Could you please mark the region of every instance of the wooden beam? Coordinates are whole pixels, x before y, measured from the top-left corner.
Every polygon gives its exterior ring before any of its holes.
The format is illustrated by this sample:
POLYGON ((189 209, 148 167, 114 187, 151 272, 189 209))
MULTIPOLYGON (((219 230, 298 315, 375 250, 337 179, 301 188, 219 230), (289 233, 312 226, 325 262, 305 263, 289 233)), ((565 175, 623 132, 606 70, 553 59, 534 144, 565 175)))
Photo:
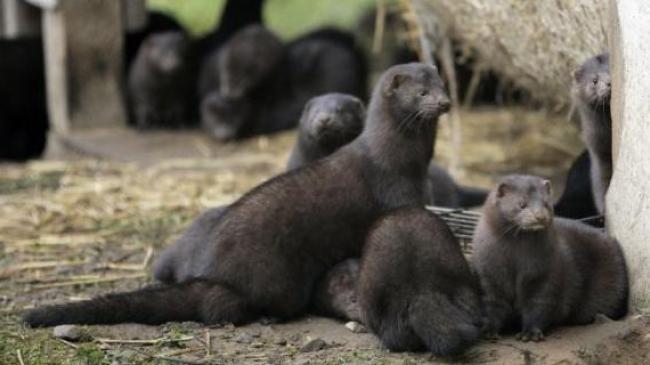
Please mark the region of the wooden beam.
POLYGON ((22 0, 3 0, 0 3, 0 15, 2 19, 0 21, 0 36, 7 38, 15 38, 29 36, 36 36, 40 34, 41 26, 41 12, 38 8, 28 4, 22 0))
POLYGON ((43 20, 46 73, 48 96, 48 107, 52 128, 55 133, 64 133, 73 128, 79 128, 105 126, 119 126, 125 124, 125 114, 122 91, 122 79, 123 15, 121 2, 109 0, 67 0, 60 3, 51 10, 45 11, 43 20))
POLYGON ((145 27, 147 23, 147 14, 146 5, 144 0, 121 0, 122 4, 124 22, 123 23, 125 31, 133 31, 141 29, 145 27))

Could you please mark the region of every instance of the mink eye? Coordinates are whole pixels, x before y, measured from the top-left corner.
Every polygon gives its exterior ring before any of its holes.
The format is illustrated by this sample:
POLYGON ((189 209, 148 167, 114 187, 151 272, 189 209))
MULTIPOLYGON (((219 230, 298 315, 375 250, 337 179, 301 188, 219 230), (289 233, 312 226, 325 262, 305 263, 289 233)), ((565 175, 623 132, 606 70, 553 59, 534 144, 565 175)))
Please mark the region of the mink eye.
POLYGON ((519 208, 521 209, 525 209, 527 206, 527 202, 525 201, 520 201, 519 204, 519 208))
POLYGON ((593 78, 592 81, 594 85, 598 83, 598 79, 597 78, 593 78))
POLYGON ((422 96, 427 96, 429 93, 429 91, 427 90, 422 90, 419 95, 422 96))

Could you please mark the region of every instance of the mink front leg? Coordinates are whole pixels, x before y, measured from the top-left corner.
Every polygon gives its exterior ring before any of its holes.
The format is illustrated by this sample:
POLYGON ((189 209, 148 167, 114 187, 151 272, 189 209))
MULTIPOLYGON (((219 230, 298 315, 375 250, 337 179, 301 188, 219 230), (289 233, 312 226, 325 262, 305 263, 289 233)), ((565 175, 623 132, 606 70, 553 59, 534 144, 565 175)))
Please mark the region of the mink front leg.
POLYGON ((521 308, 522 329, 515 337, 522 342, 532 341, 538 342, 544 340, 544 331, 551 325, 554 312, 556 309, 556 298, 557 289, 553 284, 553 280, 543 277, 527 283, 521 286, 521 290, 518 290, 518 301, 522 304, 521 308))
POLYGON ((504 290, 500 288, 499 283, 492 278, 486 276, 481 279, 481 285, 483 288, 483 298, 484 310, 482 322, 482 331, 485 337, 493 339, 498 337, 499 332, 501 331, 512 314, 513 310, 512 306, 507 299, 504 290))

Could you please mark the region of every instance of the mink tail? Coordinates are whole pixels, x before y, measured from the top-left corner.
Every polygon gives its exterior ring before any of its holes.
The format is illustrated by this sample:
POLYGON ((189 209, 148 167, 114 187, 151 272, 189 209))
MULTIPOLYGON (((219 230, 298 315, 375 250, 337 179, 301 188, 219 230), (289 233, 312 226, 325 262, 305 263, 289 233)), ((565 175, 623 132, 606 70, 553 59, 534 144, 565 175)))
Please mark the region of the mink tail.
POLYGON ((32 327, 45 327, 63 324, 104 324, 127 323, 160 324, 171 321, 198 321, 206 324, 233 323, 238 324, 247 322, 253 319, 253 312, 241 295, 222 285, 201 281, 193 281, 188 283, 173 285, 154 285, 130 292, 111 294, 80 302, 40 307, 26 312, 23 316, 23 321, 32 327))
POLYGON ((478 304, 478 297, 475 292, 468 289, 461 289, 461 293, 452 300, 448 297, 440 293, 431 293, 418 297, 411 305, 409 309, 409 322, 415 332, 428 350, 438 356, 453 356, 458 355, 479 340, 480 332, 479 326, 480 314, 480 308, 478 304))
POLYGON ((457 191, 458 199, 458 203, 462 208, 474 207, 483 205, 486 199, 489 192, 488 190, 472 187, 458 186, 457 191))

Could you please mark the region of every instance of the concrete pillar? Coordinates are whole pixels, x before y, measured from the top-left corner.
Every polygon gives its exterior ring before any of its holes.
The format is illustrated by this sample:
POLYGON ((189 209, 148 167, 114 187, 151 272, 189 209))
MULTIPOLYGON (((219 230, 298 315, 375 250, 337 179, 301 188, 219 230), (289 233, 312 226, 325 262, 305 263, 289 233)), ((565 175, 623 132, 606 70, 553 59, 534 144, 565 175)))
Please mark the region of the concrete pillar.
POLYGON ((43 20, 46 73, 48 96, 48 108, 52 128, 55 133, 64 133, 73 128, 125 125, 125 113, 122 92, 122 51, 123 45, 122 2, 109 0, 64 0, 45 12, 43 20))
POLYGON ((610 43, 612 82, 612 99, 614 172, 606 200, 606 211, 608 230, 620 241, 624 248, 630 273, 632 294, 631 301, 632 307, 646 312, 650 311, 650 102, 650 3, 646 0, 610 0, 610 43))

